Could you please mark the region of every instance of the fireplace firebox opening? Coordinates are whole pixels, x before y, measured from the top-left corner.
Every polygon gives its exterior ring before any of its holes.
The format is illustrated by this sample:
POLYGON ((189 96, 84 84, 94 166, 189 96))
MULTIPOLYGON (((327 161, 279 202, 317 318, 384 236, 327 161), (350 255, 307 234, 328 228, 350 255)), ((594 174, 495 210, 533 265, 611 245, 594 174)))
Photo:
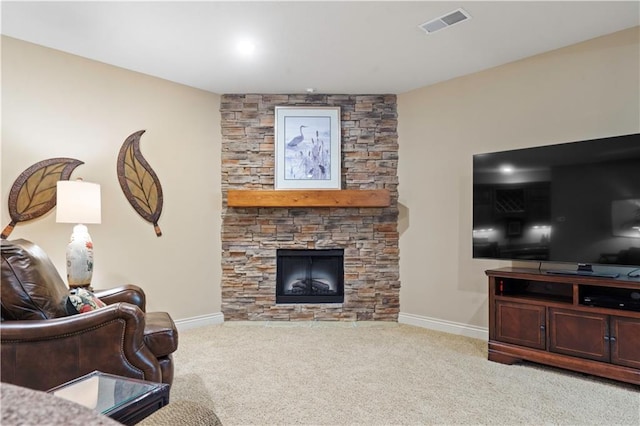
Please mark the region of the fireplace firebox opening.
POLYGON ((309 250, 277 249, 276 287, 276 303, 280 304, 291 303, 344 303, 344 249, 323 249, 309 250))

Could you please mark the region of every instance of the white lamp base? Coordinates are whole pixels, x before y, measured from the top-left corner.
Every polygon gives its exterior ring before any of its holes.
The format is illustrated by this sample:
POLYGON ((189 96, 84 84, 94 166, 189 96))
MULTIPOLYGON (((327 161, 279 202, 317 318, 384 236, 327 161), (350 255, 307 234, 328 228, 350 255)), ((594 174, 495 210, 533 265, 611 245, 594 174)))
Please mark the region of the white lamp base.
POLYGON ((68 283, 70 287, 83 287, 90 286, 93 270, 93 244, 86 225, 79 224, 74 227, 66 252, 67 274, 68 283))

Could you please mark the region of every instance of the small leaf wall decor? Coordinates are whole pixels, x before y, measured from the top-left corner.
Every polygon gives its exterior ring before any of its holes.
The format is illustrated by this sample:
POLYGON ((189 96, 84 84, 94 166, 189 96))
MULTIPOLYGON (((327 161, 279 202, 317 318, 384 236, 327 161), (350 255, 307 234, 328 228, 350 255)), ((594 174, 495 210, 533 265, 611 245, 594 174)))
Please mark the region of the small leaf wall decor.
POLYGON ((84 162, 71 158, 51 158, 34 164, 21 173, 13 184, 9 194, 8 207, 11 221, 0 234, 0 238, 5 239, 10 235, 17 223, 31 220, 43 215, 52 209, 56 204, 56 184, 58 180, 68 180, 73 170, 84 162))
POLYGON ((127 137, 120 150, 117 163, 117 174, 120 185, 128 201, 143 219, 153 224, 155 232, 158 237, 162 235, 158 222, 163 206, 163 195, 159 179, 140 151, 140 139, 145 130, 140 130, 127 137))

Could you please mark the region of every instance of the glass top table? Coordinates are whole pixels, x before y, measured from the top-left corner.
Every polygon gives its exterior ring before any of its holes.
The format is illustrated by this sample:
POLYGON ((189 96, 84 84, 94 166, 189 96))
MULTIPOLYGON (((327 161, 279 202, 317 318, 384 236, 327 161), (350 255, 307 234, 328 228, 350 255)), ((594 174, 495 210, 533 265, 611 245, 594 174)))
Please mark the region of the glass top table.
POLYGON ((74 402, 99 412, 125 424, 133 424, 165 405, 169 403, 169 385, 128 378, 95 371, 49 390, 48 393, 74 402))

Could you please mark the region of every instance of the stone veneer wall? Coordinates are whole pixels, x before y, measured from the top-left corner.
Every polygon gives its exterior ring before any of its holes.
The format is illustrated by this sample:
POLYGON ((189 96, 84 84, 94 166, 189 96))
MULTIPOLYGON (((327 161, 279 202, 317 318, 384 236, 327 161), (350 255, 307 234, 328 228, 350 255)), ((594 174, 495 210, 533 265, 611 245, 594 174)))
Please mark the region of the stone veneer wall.
POLYGON ((399 311, 399 255, 397 169, 398 152, 397 133, 397 108, 395 95, 326 95, 318 94, 300 95, 234 94, 221 97, 223 222, 222 229, 222 311, 226 320, 373 320, 396 321, 399 311), (227 208, 227 189, 274 189, 274 106, 339 106, 341 110, 342 166, 342 189, 389 189, 392 204, 387 208, 227 208), (343 248, 345 253, 345 299, 343 304, 275 304, 276 252, 278 248, 288 249, 343 248))

